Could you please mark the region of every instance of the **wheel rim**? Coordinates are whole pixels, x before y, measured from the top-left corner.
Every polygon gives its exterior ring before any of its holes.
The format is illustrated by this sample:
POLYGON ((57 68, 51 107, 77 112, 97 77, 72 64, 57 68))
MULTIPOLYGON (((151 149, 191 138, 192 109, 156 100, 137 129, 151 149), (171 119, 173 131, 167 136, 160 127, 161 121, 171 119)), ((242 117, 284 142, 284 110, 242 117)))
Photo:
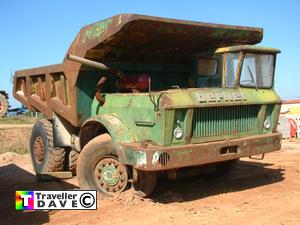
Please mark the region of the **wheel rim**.
POLYGON ((128 176, 126 168, 115 158, 113 157, 107 157, 102 159, 96 164, 95 171, 95 180, 97 185, 101 191, 108 194, 112 194, 116 193, 121 192, 126 188, 128 180, 128 176))
POLYGON ((33 146, 34 153, 34 157, 36 161, 38 164, 42 164, 44 160, 44 147, 42 139, 39 135, 35 140, 34 143, 34 148, 33 146))
POLYGON ((4 103, 0 102, 0 112, 2 112, 3 108, 3 104, 4 103))

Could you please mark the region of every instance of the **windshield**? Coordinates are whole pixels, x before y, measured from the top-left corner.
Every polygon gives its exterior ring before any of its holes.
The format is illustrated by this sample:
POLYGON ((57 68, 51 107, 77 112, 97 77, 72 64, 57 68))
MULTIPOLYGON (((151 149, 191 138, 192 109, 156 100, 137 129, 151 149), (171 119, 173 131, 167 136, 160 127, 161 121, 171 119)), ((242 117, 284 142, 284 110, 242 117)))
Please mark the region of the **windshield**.
POLYGON ((241 72, 240 85, 244 87, 265 88, 271 88, 272 86, 273 77, 274 69, 274 55, 268 54, 260 54, 246 53, 244 59, 242 68, 241 72))
POLYGON ((229 88, 230 88, 234 87, 237 74, 237 70, 239 58, 239 53, 227 53, 226 56, 226 75, 225 86, 229 88))

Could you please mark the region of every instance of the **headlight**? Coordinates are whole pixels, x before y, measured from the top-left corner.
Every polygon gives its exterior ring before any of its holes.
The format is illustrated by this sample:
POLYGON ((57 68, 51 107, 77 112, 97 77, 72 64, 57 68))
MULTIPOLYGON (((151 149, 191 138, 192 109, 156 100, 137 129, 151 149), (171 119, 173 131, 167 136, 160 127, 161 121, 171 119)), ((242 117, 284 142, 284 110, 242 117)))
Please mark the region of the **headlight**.
POLYGON ((264 127, 266 130, 270 129, 271 125, 270 121, 267 119, 264 121, 264 127))
POLYGON ((183 132, 181 128, 179 127, 177 127, 175 128, 173 133, 175 138, 178 139, 182 138, 183 134, 183 132))

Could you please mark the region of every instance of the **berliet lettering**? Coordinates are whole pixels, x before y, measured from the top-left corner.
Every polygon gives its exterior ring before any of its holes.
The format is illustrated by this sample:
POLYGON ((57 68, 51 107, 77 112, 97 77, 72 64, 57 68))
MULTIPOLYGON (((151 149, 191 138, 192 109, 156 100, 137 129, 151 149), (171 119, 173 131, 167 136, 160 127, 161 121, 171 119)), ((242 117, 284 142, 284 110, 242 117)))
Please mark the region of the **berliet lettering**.
POLYGON ((237 101, 247 101, 247 99, 244 93, 236 92, 229 92, 231 93, 225 92, 212 93, 208 92, 210 93, 197 93, 196 96, 197 100, 199 103, 214 102, 219 102, 226 101, 224 102, 237 101))

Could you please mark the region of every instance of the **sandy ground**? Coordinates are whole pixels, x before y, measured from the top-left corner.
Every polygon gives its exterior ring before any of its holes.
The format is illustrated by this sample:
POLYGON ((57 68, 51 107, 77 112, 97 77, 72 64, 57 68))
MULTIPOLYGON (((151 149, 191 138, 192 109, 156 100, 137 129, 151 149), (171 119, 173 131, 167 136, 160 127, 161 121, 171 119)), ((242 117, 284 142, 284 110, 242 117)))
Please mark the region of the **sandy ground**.
POLYGON ((133 196, 129 190, 113 198, 98 197, 98 211, 14 211, 14 190, 44 190, 77 189, 77 184, 76 178, 60 181, 37 183, 32 171, 29 155, 22 155, 7 153, 0 155, 0 209, 1 215, 0 224, 90 224, 131 224, 135 225, 146 224, 239 224, 251 224, 255 225, 264 224, 284 224, 289 225, 300 224, 300 143, 285 141, 282 150, 266 155, 264 161, 244 159, 237 163, 231 172, 225 176, 209 175, 183 179, 174 181, 164 179, 160 180, 153 196, 148 199, 143 199, 133 196))
POLYGON ((20 128, 32 128, 33 126, 33 124, 16 124, 18 125, 12 124, 0 124, 0 129, 5 129, 20 128))
POLYGON ((10 151, 11 152, 15 152, 22 153, 29 152, 28 148, 29 146, 30 135, 31 135, 32 124, 0 124, 0 154, 10 151))

